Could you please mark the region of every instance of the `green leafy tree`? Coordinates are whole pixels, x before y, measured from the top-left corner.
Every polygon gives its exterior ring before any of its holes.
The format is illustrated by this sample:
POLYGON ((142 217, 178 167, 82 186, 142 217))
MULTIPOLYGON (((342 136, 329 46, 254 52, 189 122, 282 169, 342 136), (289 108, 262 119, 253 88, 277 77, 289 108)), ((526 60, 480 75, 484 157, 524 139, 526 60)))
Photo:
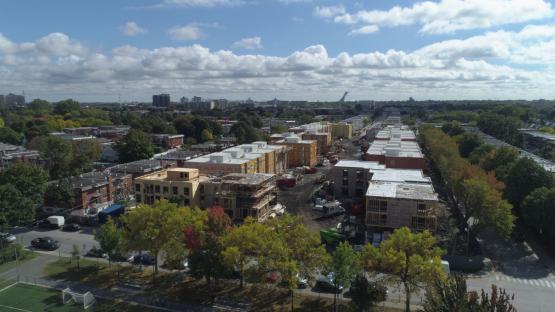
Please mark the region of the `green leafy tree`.
POLYGON ((15 145, 20 145, 22 141, 22 135, 9 127, 0 127, 0 142, 5 143, 7 143, 15 145))
POLYGON ((56 103, 55 102, 53 113, 59 115, 65 115, 70 113, 75 112, 80 110, 80 106, 79 102, 76 101, 71 99, 67 99, 67 100, 60 101, 56 103))
POLYGON ((155 260, 154 271, 158 273, 158 256, 168 242, 181 238, 181 230, 191 218, 187 216, 192 211, 188 208, 178 206, 163 199, 151 205, 142 204, 122 217, 125 229, 122 233, 121 245, 123 250, 132 251, 149 251, 155 260))
POLYGON ((44 198, 45 205, 59 207, 68 208, 73 208, 74 203, 75 195, 73 187, 68 179, 60 179, 59 181, 53 182, 48 185, 45 193, 44 198))
POLYGON ((101 155, 101 148, 99 143, 95 140, 79 140, 71 142, 72 150, 72 158, 70 166, 74 174, 78 174, 92 170, 92 163, 99 160, 101 155))
POLYGON ((18 189, 11 184, 0 184, 0 228, 9 227, 19 225, 23 225, 34 220, 37 206, 35 202, 28 197, 24 196, 18 189))
POLYGON ((241 288, 244 287, 244 281, 246 273, 252 273, 264 271, 267 272, 282 268, 286 260, 286 246, 275 231, 263 224, 256 222, 250 217, 245 219, 244 224, 233 228, 226 236, 224 240, 224 248, 223 256, 226 264, 238 270, 240 274, 240 282, 241 288))
POLYGON ((16 163, 5 170, 0 172, 0 185, 4 185, 11 184, 24 196, 30 199, 38 205, 42 202, 43 196, 47 186, 48 177, 45 171, 39 167, 33 164, 21 163, 16 163))
POLYGON ((29 109, 32 110, 34 115, 38 116, 50 113, 52 109, 52 107, 48 101, 40 99, 34 99, 28 106, 29 109))
POLYGON ((521 204, 525 197, 534 190, 541 187, 545 187, 549 188, 553 186, 553 176, 530 158, 524 157, 519 159, 509 171, 507 177, 505 194, 509 201, 520 211, 521 204))
POLYGON ((370 282, 363 274, 358 274, 353 281, 351 287, 349 291, 351 298, 352 306, 353 304, 357 311, 366 311, 370 310, 372 306, 378 303, 386 300, 387 296, 387 288, 383 284, 378 281, 370 282))
POLYGON ((213 136, 211 131, 208 129, 204 129, 201 134, 201 140, 202 142, 211 141, 213 140, 213 136))
POLYGON ((57 179, 68 176, 70 172, 70 164, 72 160, 72 147, 70 143, 59 137, 51 136, 40 136, 35 138, 29 143, 29 147, 39 151, 42 159, 46 160, 46 167, 51 179, 57 179))
POLYGON ((555 188, 550 189, 542 187, 535 190, 524 199, 522 206, 522 210, 523 218, 526 224, 534 229, 547 240, 551 240, 555 239, 555 230, 553 226, 555 223, 555 188))
POLYGON ((0 117, 0 128, 3 128, 5 125, 3 118, 0 117))
POLYGON ((511 147, 500 147, 491 151, 483 156, 479 162, 482 168, 487 171, 494 171, 496 175, 501 181, 506 182, 507 180, 509 171, 520 157, 518 151, 511 147))
POLYGON ((468 158, 473 151, 478 148, 483 144, 484 144, 482 140, 475 134, 469 133, 464 133, 456 137, 456 140, 458 144, 459 148, 459 152, 462 157, 468 158))
POLYGON ((460 135, 464 133, 465 131, 460 125, 458 122, 454 121, 446 123, 442 126, 442 130, 447 134, 452 137, 460 135))
POLYGON ((119 252, 122 233, 120 229, 118 229, 115 223, 112 218, 108 218, 108 221, 99 228, 99 230, 94 232, 94 236, 95 240, 99 243, 101 249, 108 254, 108 261, 111 266, 111 260, 116 253, 119 252))
POLYGON ((419 289, 432 281, 437 277, 443 278, 444 272, 441 263, 441 256, 443 252, 440 248, 436 247, 436 239, 430 232, 426 231, 418 233, 412 233, 409 228, 404 227, 394 231, 392 235, 386 240, 381 243, 379 249, 374 248, 371 244, 366 244, 363 255, 363 264, 368 271, 378 270, 389 273, 392 279, 403 285, 405 296, 405 311, 410 312, 410 299, 412 294, 419 289))
POLYGON ((288 131, 288 128, 284 125, 279 124, 271 127, 271 132, 272 134, 277 133, 284 133, 288 131))
POLYGON ((475 292, 468 292, 466 282, 463 276, 457 274, 447 279, 436 279, 431 284, 426 291, 422 312, 450 312, 454 311, 459 312, 516 312, 516 310, 510 302, 514 299, 504 291, 499 289, 493 284, 491 295, 486 295, 483 290, 480 296, 475 292))
MULTIPOLYGON (((329 269, 334 274, 333 283, 337 289, 340 285, 346 288, 349 287, 351 282, 357 274, 359 274, 362 270, 359 256, 355 253, 350 244, 346 242, 341 242, 332 254, 329 269)), ((334 309, 337 309, 337 293, 334 293, 334 309)))
POLYGON ((151 137, 147 134, 139 130, 132 129, 127 135, 116 144, 116 150, 118 151, 121 162, 129 162, 138 160, 151 158, 154 154, 154 146, 153 148, 151 137))

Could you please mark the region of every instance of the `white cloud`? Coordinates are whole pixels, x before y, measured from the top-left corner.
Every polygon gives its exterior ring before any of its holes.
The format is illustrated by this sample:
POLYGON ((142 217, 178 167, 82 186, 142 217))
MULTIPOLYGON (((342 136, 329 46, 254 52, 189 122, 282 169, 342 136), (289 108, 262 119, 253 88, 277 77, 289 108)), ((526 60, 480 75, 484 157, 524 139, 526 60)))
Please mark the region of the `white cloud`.
POLYGON ((193 40, 197 40, 203 37, 204 33, 198 24, 193 23, 185 26, 177 26, 173 27, 168 30, 168 34, 175 40, 188 41, 193 40))
POLYGON ((350 32, 349 31, 349 35, 365 35, 375 33, 379 31, 379 27, 375 25, 368 25, 355 29, 350 32))
POLYGON ((242 5, 246 3, 244 0, 164 0, 157 6, 162 7, 207 7, 228 6, 235 6, 242 5))
POLYGON ((147 32, 146 28, 144 28, 140 26, 135 22, 130 21, 132 22, 128 22, 124 25, 119 28, 122 33, 126 36, 135 36, 146 33, 147 32))
POLYGON ((336 23, 351 24, 362 24, 393 27, 412 25, 421 25, 420 32, 428 34, 437 34, 452 33, 460 30, 479 29, 488 28, 502 25, 519 23, 551 17, 553 13, 551 3, 545 0, 443 0, 436 2, 429 1, 419 2, 410 7, 395 6, 388 10, 363 10, 353 13, 328 13, 333 16, 321 16, 326 18, 333 17, 336 23))
POLYGON ((318 17, 327 18, 331 18, 338 15, 345 14, 346 12, 345 8, 341 5, 336 5, 338 6, 317 6, 314 10, 314 15, 318 17))
MULTIPOLYGON (((344 52, 331 56, 323 45, 314 45, 285 56, 253 54, 240 55, 228 50, 211 50, 198 44, 150 49, 144 49, 128 45, 119 47, 107 52, 96 52, 62 33, 49 34, 32 42, 16 42, 0 34, 0 85, 7 90, 25 90, 36 96, 58 99, 72 96, 84 100, 113 100, 120 92, 124 98, 146 100, 150 94, 162 90, 176 95, 201 93, 233 98, 245 98, 249 96, 272 97, 277 94, 282 98, 313 99, 335 99, 346 89, 359 98, 392 99, 413 97, 442 99, 463 98, 554 98, 555 92, 551 83, 555 78, 552 66, 555 62, 555 26, 526 26, 518 32, 499 31, 457 40, 447 40, 431 44, 414 51, 390 50, 384 52, 372 51, 354 54, 344 52), (542 68, 531 70, 520 64, 537 64, 542 68)), ((181 38, 192 38, 190 34, 186 32, 181 38)))
POLYGON ((261 49, 262 47, 261 37, 252 37, 248 38, 244 38, 238 41, 234 42, 232 46, 233 48, 244 49, 261 49))

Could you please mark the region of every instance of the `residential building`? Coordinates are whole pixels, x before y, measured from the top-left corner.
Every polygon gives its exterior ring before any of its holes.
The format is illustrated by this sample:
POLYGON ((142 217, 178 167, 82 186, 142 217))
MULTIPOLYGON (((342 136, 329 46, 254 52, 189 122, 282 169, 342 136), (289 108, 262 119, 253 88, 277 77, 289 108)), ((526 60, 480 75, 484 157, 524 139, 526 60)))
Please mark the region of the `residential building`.
POLYGON ((385 168, 385 166, 376 162, 353 160, 339 160, 329 172, 330 180, 333 182, 334 196, 339 199, 345 198, 352 199, 364 199, 370 181, 372 176, 370 169, 385 168))
MULTIPOLYGON (((53 212, 61 210, 71 210, 71 216, 84 223, 93 223, 98 213, 115 202, 122 200, 126 200, 132 193, 132 175, 130 174, 111 172, 90 172, 81 175, 70 177, 67 182, 71 185, 74 193, 74 197, 72 202, 68 201, 61 203, 53 203, 46 201, 42 210, 49 212, 53 212)), ((61 183, 61 181, 52 181, 51 183, 61 183)))
POLYGON ((152 138, 153 144, 154 144, 166 149, 172 149, 179 148, 183 145, 184 141, 184 135, 178 134, 152 134, 152 138))
POLYGON ((283 173, 287 167, 287 150, 283 146, 275 145, 269 145, 265 142, 254 142, 251 144, 245 144, 222 150, 223 151, 191 159, 185 162, 184 166, 199 169, 202 174, 217 175, 221 175, 229 173, 244 173, 248 174, 257 173, 283 173))
POLYGON ((307 166, 312 167, 316 166, 317 162, 317 141, 313 140, 302 140, 298 135, 290 133, 280 135, 273 135, 270 137, 270 141, 272 144, 283 145, 288 148, 287 158, 288 156, 288 166, 291 168, 302 166, 307 166))
POLYGON ((385 164, 387 168, 422 169, 425 167, 424 157, 418 144, 416 141, 416 137, 412 131, 398 127, 388 127, 377 133, 374 140, 367 151, 364 158, 368 161, 376 161, 382 164, 385 164))
POLYGON ((152 105, 156 107, 166 107, 170 106, 171 103, 169 94, 159 94, 157 95, 153 95, 152 98, 152 105))
POLYGON ((0 142, 0 171, 8 168, 12 165, 19 162, 27 163, 31 163, 42 166, 43 162, 38 151, 34 150, 29 150, 22 146, 18 146, 10 144, 0 142))
POLYGON ((333 139, 340 139, 338 138, 347 139, 351 139, 353 134, 353 125, 349 123, 343 122, 339 122, 341 123, 333 123, 331 126, 331 135, 333 139))
POLYGON ((175 167, 175 163, 170 161, 166 161, 154 159, 147 159, 121 164, 106 169, 110 172, 119 173, 131 174, 134 179, 140 176, 162 170, 168 168, 175 167))
POLYGON ((314 130, 308 130, 301 135, 301 136, 303 140, 315 140, 317 143, 317 154, 324 154, 328 152, 329 152, 330 148, 331 148, 332 140, 331 132, 318 132, 314 130))
POLYGON ((99 137, 101 137, 109 139, 113 139, 115 140, 120 139, 127 135, 131 127, 126 125, 111 125, 107 126, 102 126, 98 127, 98 131, 96 135, 99 137))
POLYGON ((134 180, 134 184, 135 198, 138 203, 142 203, 151 204, 162 198, 188 206, 195 207, 199 207, 199 193, 197 192, 200 182, 208 180, 207 176, 200 176, 199 169, 187 168, 173 168, 152 173, 139 177, 134 180))
POLYGON ((4 96, 4 105, 9 106, 24 106, 25 104, 25 96, 23 95, 18 95, 10 93, 4 96))
POLYGON ((263 173, 250 174, 232 173, 219 178, 213 178, 205 182, 201 183, 200 190, 201 206, 208 208, 214 206, 221 206, 224 210, 234 222, 241 222, 247 217, 251 217, 258 221, 262 222, 268 219, 270 215, 270 207, 275 203, 277 190, 275 183, 276 176, 272 174, 261 174, 263 173))
POLYGON ((538 151, 548 152, 552 152, 555 148, 555 135, 537 130, 533 129, 519 129, 519 131, 522 135, 523 139, 523 147, 527 150, 534 152, 540 152, 538 151))

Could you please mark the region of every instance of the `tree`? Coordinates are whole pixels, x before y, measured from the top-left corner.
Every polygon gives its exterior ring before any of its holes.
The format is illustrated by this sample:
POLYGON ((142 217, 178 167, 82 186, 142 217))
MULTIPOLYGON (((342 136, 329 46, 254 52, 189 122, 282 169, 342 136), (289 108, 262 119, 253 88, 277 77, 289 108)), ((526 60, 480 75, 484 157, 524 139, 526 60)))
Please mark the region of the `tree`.
POLYGON ((72 149, 72 160, 70 166, 74 174, 79 174, 83 172, 89 172, 92 168, 92 163, 100 159, 101 153, 101 148, 99 143, 95 140, 78 140, 71 143, 72 149))
POLYGON ((3 128, 5 124, 3 118, 0 117, 0 128, 3 128))
POLYGON ((139 130, 131 129, 127 135, 116 144, 116 150, 118 151, 120 160, 122 162, 129 162, 138 160, 151 158, 154 154, 154 149, 152 145, 151 137, 147 134, 139 130))
POLYGON ((522 204, 522 213, 525 223, 529 226, 537 230, 545 239, 550 240, 555 239, 555 229, 553 229, 553 224, 555 224, 555 189, 553 188, 549 189, 544 187, 541 187, 530 193, 524 200, 522 204))
POLYGON ((193 276, 199 276, 204 277, 209 285, 212 278, 216 278, 222 275, 226 268, 223 259, 222 255, 224 248, 223 241, 231 226, 231 221, 228 216, 221 207, 213 207, 208 210, 207 217, 202 218, 202 226, 195 229, 195 224, 191 225, 183 230, 186 248, 190 251, 189 258, 189 263, 190 271, 193 276))
POLYGON ((0 185, 5 185, 9 184, 19 191, 23 196, 28 198, 38 205, 42 202, 43 196, 47 186, 46 185, 48 178, 46 172, 42 169, 34 164, 20 163, 16 163, 5 170, 0 172, 0 185))
POLYGON ((94 236, 95 240, 99 243, 101 249, 108 254, 108 261, 111 266, 111 260, 115 254, 119 251, 120 243, 122 236, 121 230, 118 229, 115 223, 112 218, 108 218, 108 221, 99 228, 99 230, 94 232, 94 236))
POLYGON ((534 190, 541 187, 545 187, 549 188, 553 186, 553 179, 552 175, 530 158, 524 157, 519 159, 509 171, 507 177, 505 194, 508 200, 520 211, 521 204, 524 198, 534 190))
POLYGON ((51 179, 56 179, 68 176, 70 169, 70 165, 72 158, 72 147, 70 143, 59 137, 51 136, 40 136, 35 138, 29 143, 29 147, 39 151, 42 159, 46 160, 46 166, 51 179))
MULTIPOLYGON (((361 271, 360 260, 359 256, 354 251, 348 242, 341 242, 333 253, 331 258, 330 269, 333 274, 333 283, 337 289, 340 285, 347 288, 356 275, 361 271)), ((336 303, 338 294, 334 293, 334 310, 337 309, 336 303)))
POLYGON ((286 258, 286 246, 275 231, 263 224, 254 221, 252 218, 248 217, 241 226, 235 227, 227 234, 224 240, 224 248, 223 256, 226 264, 238 270, 240 274, 240 282, 241 288, 244 287, 244 279, 246 273, 253 273, 263 271, 267 272, 282 268, 286 258))
POLYGON ((208 129, 203 129, 201 133, 201 140, 202 142, 211 141, 213 140, 213 137, 212 132, 208 129))
POLYGON ((444 278, 444 272, 441 263, 441 256, 443 252, 440 248, 436 247, 436 239, 430 232, 426 231, 418 233, 412 233, 409 228, 404 227, 395 230, 389 238, 381 243, 379 249, 374 248, 371 244, 366 244, 363 254, 364 263, 363 264, 368 271, 379 269, 379 270, 390 274, 392 278, 403 285, 405 293, 405 311, 410 311, 410 302, 411 294, 424 285, 428 284, 436 277, 444 278))
POLYGON ((47 114, 52 110, 52 108, 49 102, 45 100, 39 99, 34 99, 30 104, 29 102, 28 108, 32 110, 34 114, 38 116, 42 115, 47 114))
POLYGON ((155 260, 154 273, 158 273, 158 255, 170 241, 180 239, 181 230, 190 218, 188 215, 191 209, 174 205, 163 198, 152 205, 141 204, 122 217, 125 229, 122 233, 122 237, 121 241, 122 249, 129 251, 149 251, 155 260))
POLYGON ((464 133, 466 131, 459 125, 461 124, 455 121, 450 121, 452 122, 445 123, 442 127, 441 129, 447 134, 452 137, 460 135, 464 133))
POLYGON ((75 244, 74 243, 72 248, 71 255, 71 261, 76 260, 77 262, 77 269, 81 268, 80 267, 80 252, 79 247, 75 244))
POLYGON ((44 197, 44 201, 46 205, 67 208, 73 208, 75 195, 73 187, 68 179, 61 179, 57 181, 50 183, 47 187, 44 197))
POLYGON ((466 282, 463 276, 458 274, 444 280, 440 279, 435 279, 426 292, 422 312, 450 312, 454 311, 459 312, 516 312, 515 308, 511 305, 512 298, 506 294, 505 290, 500 290, 492 284, 492 292, 491 297, 486 295, 483 290, 480 298, 476 292, 468 292, 466 282))
POLYGON ((72 112, 79 111, 80 109, 80 103, 71 99, 61 101, 57 102, 54 106, 54 114, 61 115, 65 115, 72 112))
POLYGON ((506 182, 507 180, 509 171, 520 157, 518 151, 511 147, 499 147, 501 148, 494 149, 490 151, 481 158, 479 162, 482 168, 487 171, 494 171, 496 175, 501 181, 506 182))
POLYGON ((292 307, 293 305, 294 294, 293 290, 297 287, 297 273, 304 278, 311 278, 314 271, 321 271, 326 268, 330 260, 328 255, 319 237, 316 233, 309 230, 304 223, 302 217, 285 214, 283 216, 266 221, 267 226, 276 232, 287 247, 287 259, 283 268, 282 275, 286 277, 287 285, 290 289, 292 307))
POLYGON ((279 124, 277 125, 271 126, 271 132, 272 134, 277 133, 284 133, 288 131, 288 128, 284 125, 279 124))
POLYGON ((357 311, 367 311, 376 303, 381 302, 386 300, 387 296, 387 290, 385 286, 377 281, 371 282, 362 274, 358 274, 353 281, 349 291, 352 300, 351 301, 355 307, 357 311))
POLYGON ((9 127, 0 127, 0 142, 7 143, 15 145, 20 145, 22 141, 22 135, 9 127))
POLYGON ((472 152, 483 144, 483 142, 476 134, 468 133, 464 133, 456 137, 456 140, 459 146, 459 152, 462 157, 467 158, 469 157, 472 152))
POLYGON ((0 184, 0 227, 3 228, 7 226, 9 227, 19 225, 23 225, 34 220, 37 206, 35 202, 28 197, 24 196, 13 184, 0 184))

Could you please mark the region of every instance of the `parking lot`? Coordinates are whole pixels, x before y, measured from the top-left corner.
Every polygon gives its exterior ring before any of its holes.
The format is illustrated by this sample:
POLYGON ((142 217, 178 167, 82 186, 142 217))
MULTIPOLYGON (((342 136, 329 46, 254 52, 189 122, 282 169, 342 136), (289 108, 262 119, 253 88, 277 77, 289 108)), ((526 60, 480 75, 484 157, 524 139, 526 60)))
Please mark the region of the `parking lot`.
POLYGON ((98 243, 94 239, 93 228, 87 227, 83 227, 79 232, 65 232, 61 230, 49 230, 36 228, 28 229, 22 229, 16 232, 15 235, 18 243, 26 247, 30 247, 32 240, 39 237, 49 237, 60 242, 60 247, 57 251, 47 252, 52 254, 59 255, 60 253, 63 255, 68 255, 72 252, 74 244, 82 251, 84 250, 83 254, 94 246, 98 246, 98 243))

